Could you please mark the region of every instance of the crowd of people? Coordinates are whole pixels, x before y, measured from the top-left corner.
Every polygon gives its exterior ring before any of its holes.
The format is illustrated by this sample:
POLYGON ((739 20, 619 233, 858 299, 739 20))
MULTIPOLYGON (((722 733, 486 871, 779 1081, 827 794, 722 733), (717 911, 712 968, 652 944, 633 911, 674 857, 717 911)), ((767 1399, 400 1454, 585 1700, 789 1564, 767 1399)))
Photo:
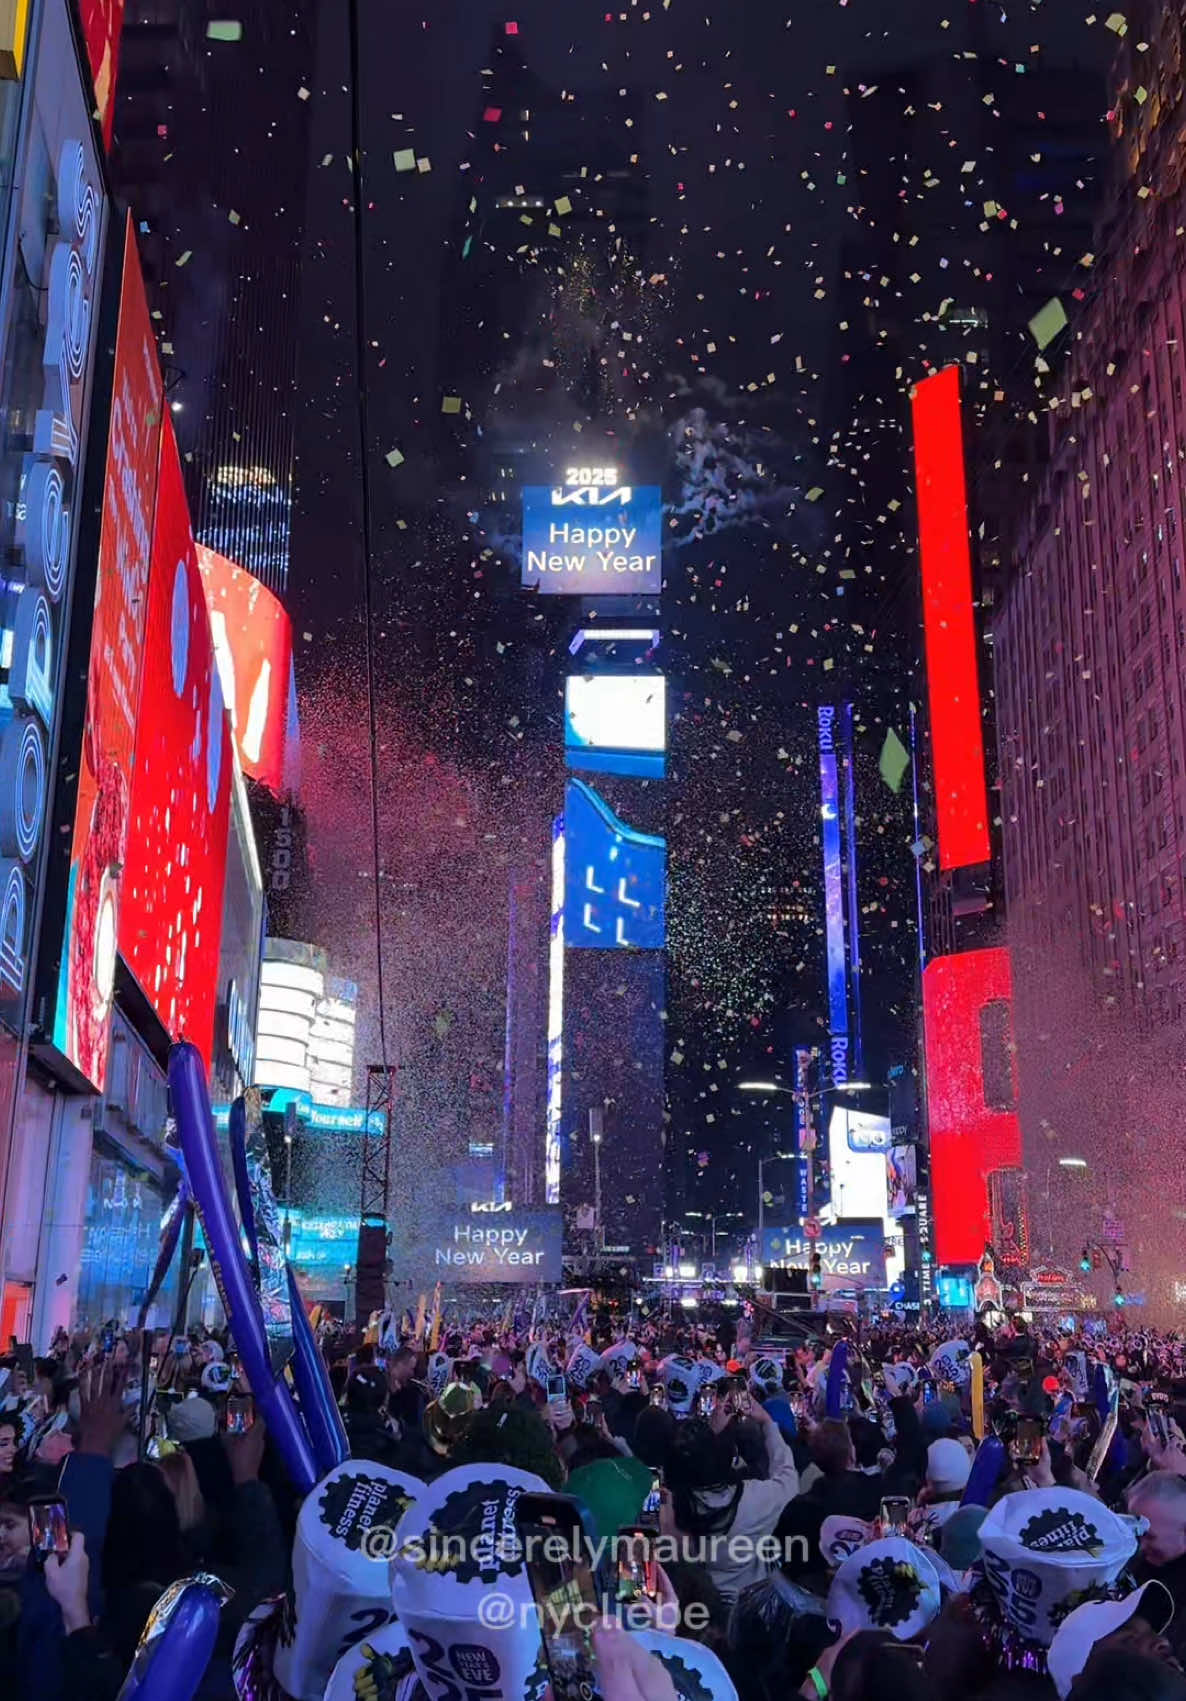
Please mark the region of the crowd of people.
MULTIPOLYGON (((596 1680, 605 1701, 669 1701, 673 1693, 749 1701, 1013 1698, 1186 1701, 1186 1344, 1176 1336, 1129 1329, 916 1327, 891 1319, 780 1351, 682 1320, 630 1325, 603 1312, 578 1334, 468 1319, 431 1340, 400 1338, 387 1317, 364 1337, 325 1333, 322 1345, 353 1461, 383 1468, 409 1499, 470 1480, 475 1466, 573 1498, 587 1534, 611 1546, 623 1532, 641 1532, 643 1566, 596 1574, 613 1609, 627 1599, 686 1652, 672 1659, 609 1620, 595 1635, 596 1680)), ((188 1576, 213 1575, 227 1587, 213 1656, 191 1691, 203 1697, 319 1701, 334 1685, 295 1695, 245 1655, 267 1603, 292 1597, 301 1505, 260 1418, 229 1338, 198 1329, 179 1339, 126 1337, 113 1325, 97 1335, 58 1336, 42 1358, 18 1350, 0 1362, 0 1697, 115 1701, 161 1592, 188 1576)), ((462 1693, 415 1662, 402 1673, 401 1701, 462 1693)), ((364 1634, 330 1626, 335 1657, 364 1634)), ((553 1664, 555 1701, 567 1700, 553 1664)), ((369 1676, 350 1692, 370 1698, 369 1676)))

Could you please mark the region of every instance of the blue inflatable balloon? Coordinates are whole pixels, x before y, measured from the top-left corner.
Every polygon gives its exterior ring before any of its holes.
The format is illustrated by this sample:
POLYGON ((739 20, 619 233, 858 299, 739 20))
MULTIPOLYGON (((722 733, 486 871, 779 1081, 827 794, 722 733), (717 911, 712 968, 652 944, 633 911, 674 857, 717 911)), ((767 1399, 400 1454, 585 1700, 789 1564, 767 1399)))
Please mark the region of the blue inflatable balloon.
POLYGON ((307 1494, 319 1478, 313 1451, 288 1387, 274 1376, 258 1298, 239 1238, 217 1151, 203 1059, 191 1042, 180 1042, 170 1050, 169 1084, 186 1170, 200 1215, 213 1274, 230 1327, 258 1407, 300 1493, 307 1494))
POLYGON ((833 1348, 828 1370, 826 1388, 826 1414, 829 1419, 839 1419, 842 1414, 848 1354, 848 1341, 843 1339, 833 1348))
POLYGON ((1006 1459, 1004 1444, 997 1435, 989 1435, 981 1443, 977 1451, 960 1504, 988 1508, 1006 1459))
POLYGON ((350 1457, 350 1447, 340 1413, 332 1392, 323 1358, 317 1344, 291 1265, 287 1269, 295 1351, 291 1366, 303 1421, 311 1442, 319 1478, 350 1457))
POLYGON ((246 1146, 246 1112, 244 1100, 240 1095, 230 1106, 228 1136, 236 1194, 243 1231, 246 1238, 254 1277, 258 1286, 259 1280, 259 1259, 253 1200, 247 1163, 246 1146))
POLYGON ((217 1577, 200 1575, 178 1580, 164 1592, 153 1607, 139 1641, 129 1672, 119 1692, 118 1701, 191 1701, 205 1675, 217 1637, 221 1607, 233 1594, 217 1577))
POLYGON ((1101 1364, 1097 1364, 1095 1368, 1093 1386, 1093 1393, 1094 1401, 1101 1423, 1105 1422, 1109 1414, 1111 1399, 1105 1367, 1101 1364))

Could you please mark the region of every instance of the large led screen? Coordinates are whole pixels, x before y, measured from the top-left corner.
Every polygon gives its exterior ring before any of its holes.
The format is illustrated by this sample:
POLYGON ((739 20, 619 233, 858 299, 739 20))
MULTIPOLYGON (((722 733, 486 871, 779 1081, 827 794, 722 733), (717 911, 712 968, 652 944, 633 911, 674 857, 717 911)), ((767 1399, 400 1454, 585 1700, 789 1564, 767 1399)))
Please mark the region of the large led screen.
POLYGON ((837 1106, 832 1110, 829 1125, 829 1155, 831 1203, 838 1217, 885 1219, 887 1211, 886 1155, 891 1143, 891 1126, 888 1118, 837 1106))
POLYGON ((915 389, 912 403, 927 684, 939 861, 943 871, 988 862, 990 850, 979 666, 973 595, 960 391, 960 367, 953 365, 922 381, 915 389))
POLYGON ((590 596, 658 595, 662 588, 662 501, 659 487, 573 487, 567 483, 555 486, 525 486, 522 492, 523 506, 522 585, 543 594, 590 596))
POLYGON ((664 838, 639 832, 622 822, 592 788, 579 780, 569 780, 566 791, 565 824, 565 897, 564 940, 568 948, 661 950, 665 947, 666 845, 664 838))
POLYGON ((763 1230, 762 1258, 766 1264, 809 1271, 813 1252, 821 1258, 822 1293, 828 1294, 855 1289, 880 1289, 886 1286, 885 1228, 882 1220, 841 1220, 823 1228, 814 1240, 805 1239, 800 1225, 763 1230))
POLYGON ((431 1220, 412 1220, 398 1215, 392 1229, 391 1262, 396 1279, 424 1285, 437 1281, 462 1284, 493 1283, 522 1285, 559 1282, 562 1274, 562 1214, 559 1207, 523 1209, 511 1207, 460 1207, 435 1213, 431 1220))
POLYGON ((146 650, 153 663, 144 668, 131 798, 131 815, 119 918, 119 951, 172 1038, 192 1040, 210 1065, 219 988, 220 951, 232 784, 232 750, 173 427, 167 415, 162 438, 148 595, 146 650))
POLYGON ((299 752, 291 622, 281 602, 253 575, 218 553, 198 545, 198 555, 224 694, 229 710, 242 772, 278 797, 294 790, 299 752))
POLYGON ((1022 1160, 1015 1057, 1012 1035, 1012 990, 1010 957, 1007 948, 999 947, 933 958, 924 971, 922 984, 934 1253, 941 1265, 975 1264, 980 1258, 991 1233, 988 1175, 997 1170, 1019 1168, 1022 1160))
POLYGON ((58 994, 53 1030, 54 1045, 100 1092, 105 1083, 124 868, 128 852, 132 774, 139 700, 163 400, 163 389, 131 218, 125 222, 124 257, 88 675, 82 757, 79 766, 58 994))
POLYGON ((586 674, 570 676, 566 681, 565 712, 565 742, 567 762, 571 768, 647 778, 662 778, 665 770, 666 724, 666 680, 661 674, 586 674))

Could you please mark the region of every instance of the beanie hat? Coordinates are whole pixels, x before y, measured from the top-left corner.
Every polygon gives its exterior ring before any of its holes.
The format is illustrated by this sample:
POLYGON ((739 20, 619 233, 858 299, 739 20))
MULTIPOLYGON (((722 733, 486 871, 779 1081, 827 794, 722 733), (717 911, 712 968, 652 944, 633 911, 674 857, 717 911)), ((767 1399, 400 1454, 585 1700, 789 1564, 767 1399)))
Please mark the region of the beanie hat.
POLYGON ((190 1396, 177 1403, 169 1413, 167 1423, 170 1438, 182 1443, 214 1437, 216 1428, 216 1416, 214 1408, 207 1400, 197 1396, 190 1396))
POLYGON ((927 1451, 926 1480, 936 1493, 954 1493, 961 1490, 966 1486, 971 1471, 971 1460, 966 1450, 959 1441, 949 1437, 942 1437, 930 1443, 927 1451))

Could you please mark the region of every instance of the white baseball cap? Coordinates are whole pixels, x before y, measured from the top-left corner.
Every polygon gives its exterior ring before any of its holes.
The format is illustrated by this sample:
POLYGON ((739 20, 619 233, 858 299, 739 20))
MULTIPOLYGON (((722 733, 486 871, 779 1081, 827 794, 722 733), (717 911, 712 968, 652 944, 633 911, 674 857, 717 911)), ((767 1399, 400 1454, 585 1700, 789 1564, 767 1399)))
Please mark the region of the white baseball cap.
POLYGON ((1047 1655, 1047 1668, 1061 1701, 1066 1701, 1075 1680, 1084 1670, 1094 1646, 1138 1614, 1148 1622, 1156 1633, 1163 1632, 1174 1616, 1173 1596, 1163 1583, 1151 1579, 1122 1599, 1088 1602, 1074 1609, 1063 1621, 1053 1636, 1047 1655))

